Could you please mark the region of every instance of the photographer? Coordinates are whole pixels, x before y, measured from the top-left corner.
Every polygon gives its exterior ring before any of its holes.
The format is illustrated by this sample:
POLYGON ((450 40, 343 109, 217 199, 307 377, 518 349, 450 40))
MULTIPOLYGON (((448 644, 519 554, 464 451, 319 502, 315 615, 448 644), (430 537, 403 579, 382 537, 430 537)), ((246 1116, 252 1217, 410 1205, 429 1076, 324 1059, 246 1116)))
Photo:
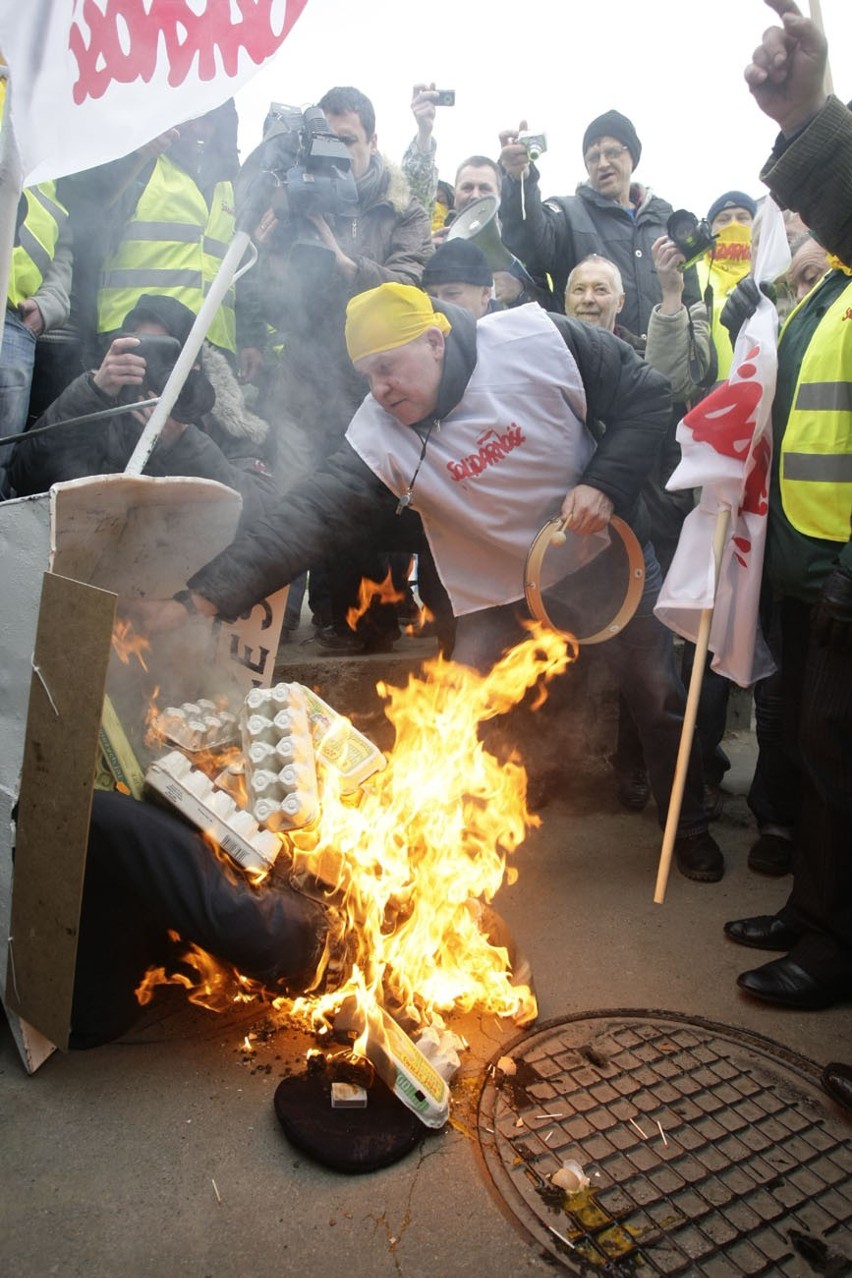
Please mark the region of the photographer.
MULTIPOLYGON (((617 265, 624 283, 625 300, 622 323, 641 340, 647 339, 650 312, 663 299, 652 259, 652 245, 666 230, 672 206, 632 180, 641 155, 641 143, 629 118, 612 109, 591 122, 583 137, 583 156, 589 180, 578 187, 576 195, 541 200, 538 172, 517 130, 502 131, 500 163, 504 172, 500 213, 505 245, 522 259, 533 276, 550 275, 557 300, 563 297, 568 275, 579 262, 591 254, 605 255, 617 265)), ((688 308, 700 299, 694 267, 684 272, 684 303, 688 308)))
MULTIPOLYGON (((159 394, 192 327, 195 315, 174 298, 144 294, 125 318, 122 335, 112 341, 98 369, 78 376, 62 393, 36 423, 33 430, 56 425, 55 429, 26 437, 17 444, 9 466, 9 479, 18 497, 47 491, 54 483, 99 474, 123 472, 150 413, 144 408, 64 427, 61 423, 123 404, 132 404, 159 394)), ((215 415, 216 392, 200 364, 191 371, 144 471, 152 476, 181 475, 215 480, 237 490, 243 498, 243 517, 249 520, 259 516, 276 495, 275 484, 256 462, 232 463, 209 434, 223 432, 227 418, 215 415)), ((246 413, 242 425, 247 433, 266 426, 246 413)))
MULTIPOLYGON (((272 204, 263 219, 259 264, 247 274, 239 296, 256 323, 255 347, 241 352, 244 370, 260 365, 258 411, 275 425, 277 450, 275 472, 286 489, 312 474, 340 445, 351 417, 365 396, 365 385, 348 360, 344 337, 346 303, 358 293, 387 282, 418 285, 432 249, 428 214, 411 197, 404 175, 378 154, 374 110, 367 96, 351 86, 333 88, 295 122, 290 108, 273 108, 264 131, 265 141, 244 167, 244 176, 278 163, 280 175, 272 204)), ((364 643, 385 651, 400 634, 394 609, 385 604, 383 620, 370 613, 359 624, 360 640, 345 623, 346 613, 357 603, 359 582, 365 577, 381 581, 388 569, 383 546, 374 544, 362 558, 339 556, 327 567, 329 599, 316 594, 321 564, 313 565, 310 606, 322 625, 321 641, 331 652, 361 651, 364 643)))
MULTIPOLYGON (((318 140, 330 157, 326 166, 316 167, 312 184, 297 182, 302 170, 311 164, 309 153, 315 135, 304 126, 302 143, 287 119, 276 118, 274 107, 266 123, 265 138, 282 145, 282 172, 271 206, 262 220, 263 235, 258 266, 246 275, 239 292, 254 320, 253 345, 240 351, 243 370, 261 365, 259 411, 277 424, 283 412, 303 437, 305 469, 310 469, 336 448, 365 389, 348 361, 343 336, 346 305, 351 296, 383 282, 420 283, 424 264, 432 252, 427 213, 413 201, 403 174, 378 154, 373 104, 354 87, 340 87, 329 90, 318 104, 327 121, 327 133, 318 140)), ((289 457, 281 456, 279 469, 285 481, 296 477, 287 473, 289 457)), ((252 172, 253 157, 244 166, 245 176, 252 172)))

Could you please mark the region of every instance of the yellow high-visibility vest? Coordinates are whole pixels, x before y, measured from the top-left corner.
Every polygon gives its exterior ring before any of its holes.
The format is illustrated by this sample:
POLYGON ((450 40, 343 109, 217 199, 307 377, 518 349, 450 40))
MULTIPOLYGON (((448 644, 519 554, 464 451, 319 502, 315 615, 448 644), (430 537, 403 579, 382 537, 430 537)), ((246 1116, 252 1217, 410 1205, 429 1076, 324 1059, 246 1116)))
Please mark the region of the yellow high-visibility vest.
POLYGON ((61 229, 68 216, 67 209, 56 199, 55 182, 49 181, 24 190, 22 197, 27 203, 27 212, 18 230, 12 256, 8 293, 8 301, 13 307, 36 294, 52 262, 61 229))
MULTIPOLYGON (((779 474, 782 503, 786 517, 795 528, 807 536, 846 543, 850 535, 850 517, 852 513, 852 280, 823 316, 804 354, 786 428, 782 439, 779 474)), ((798 306, 786 320, 785 329, 798 310, 798 306)))
MULTIPOLYGON (((160 156, 114 255, 104 264, 98 298, 98 330, 106 333, 120 328, 126 315, 146 292, 174 297, 197 314, 234 234, 234 196, 230 181, 219 182, 214 188, 210 208, 194 180, 165 155, 160 156)), ((230 351, 236 351, 234 289, 232 285, 206 334, 211 342, 230 351)))

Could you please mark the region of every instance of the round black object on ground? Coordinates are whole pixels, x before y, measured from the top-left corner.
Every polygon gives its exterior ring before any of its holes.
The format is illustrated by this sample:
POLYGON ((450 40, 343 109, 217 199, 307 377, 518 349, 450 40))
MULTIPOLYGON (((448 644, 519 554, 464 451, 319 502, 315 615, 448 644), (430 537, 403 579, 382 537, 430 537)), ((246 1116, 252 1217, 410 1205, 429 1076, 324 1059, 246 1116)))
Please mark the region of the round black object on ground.
POLYGON ((402 1159, 426 1133, 426 1129, 414 1113, 403 1104, 380 1079, 375 1078, 368 1091, 367 1108, 331 1108, 331 1081, 327 1074, 311 1071, 285 1078, 276 1089, 274 1100, 276 1114, 290 1142, 318 1162, 337 1171, 352 1173, 366 1173, 389 1165, 402 1159))

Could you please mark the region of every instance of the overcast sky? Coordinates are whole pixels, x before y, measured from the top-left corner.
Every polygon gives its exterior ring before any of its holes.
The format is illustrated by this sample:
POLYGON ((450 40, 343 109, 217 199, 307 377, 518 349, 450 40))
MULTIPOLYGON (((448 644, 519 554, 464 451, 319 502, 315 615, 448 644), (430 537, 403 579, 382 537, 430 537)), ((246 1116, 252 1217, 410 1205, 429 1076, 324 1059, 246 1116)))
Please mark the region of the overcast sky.
MULTIPOLYGON (((716 195, 732 188, 763 194, 758 175, 777 131, 753 104, 742 73, 765 28, 776 20, 762 0, 527 0, 515 5, 472 0, 435 4, 405 0, 310 0, 278 55, 237 95, 242 159, 256 146, 270 101, 309 106, 334 84, 354 84, 371 98, 376 109, 379 150, 398 162, 415 129, 410 107, 412 84, 424 80, 457 92, 457 106, 438 110, 435 132, 440 176, 452 181, 458 161, 475 152, 498 157, 498 132, 527 118, 530 129, 547 134, 548 150, 539 163, 544 196, 570 193, 585 176, 580 149, 586 124, 600 113, 614 107, 632 118, 644 148, 635 177, 675 205, 703 215, 716 195)), ((835 91, 845 102, 852 98, 852 0, 821 0, 835 91)))

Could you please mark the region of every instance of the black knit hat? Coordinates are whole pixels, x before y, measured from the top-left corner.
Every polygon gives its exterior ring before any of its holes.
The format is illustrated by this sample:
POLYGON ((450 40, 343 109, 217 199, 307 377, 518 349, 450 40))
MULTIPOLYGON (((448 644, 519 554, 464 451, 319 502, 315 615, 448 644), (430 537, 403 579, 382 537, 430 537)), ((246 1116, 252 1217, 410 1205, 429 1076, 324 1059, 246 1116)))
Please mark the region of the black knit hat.
POLYGON ((633 162, 633 168, 637 167, 641 154, 642 147, 633 124, 627 117, 615 110, 611 110, 598 117, 590 123, 584 134, 582 146, 584 156, 592 144, 603 137, 611 137, 623 143, 630 152, 633 162))
POLYGON ((123 329, 128 332, 143 322, 154 322, 162 325, 168 333, 184 345, 195 321, 196 316, 191 310, 178 300, 167 295, 143 294, 138 300, 135 306, 124 318, 123 329))
POLYGON ((492 286, 493 276, 484 253, 476 244, 462 238, 455 238, 442 245, 427 262, 423 270, 422 285, 425 290, 431 285, 454 283, 461 283, 484 286, 492 286))
POLYGON ((751 214, 752 218, 756 215, 757 209, 756 201, 744 192, 736 190, 731 190, 718 197, 709 208, 706 220, 711 226, 716 216, 725 209, 736 208, 743 208, 751 214))

